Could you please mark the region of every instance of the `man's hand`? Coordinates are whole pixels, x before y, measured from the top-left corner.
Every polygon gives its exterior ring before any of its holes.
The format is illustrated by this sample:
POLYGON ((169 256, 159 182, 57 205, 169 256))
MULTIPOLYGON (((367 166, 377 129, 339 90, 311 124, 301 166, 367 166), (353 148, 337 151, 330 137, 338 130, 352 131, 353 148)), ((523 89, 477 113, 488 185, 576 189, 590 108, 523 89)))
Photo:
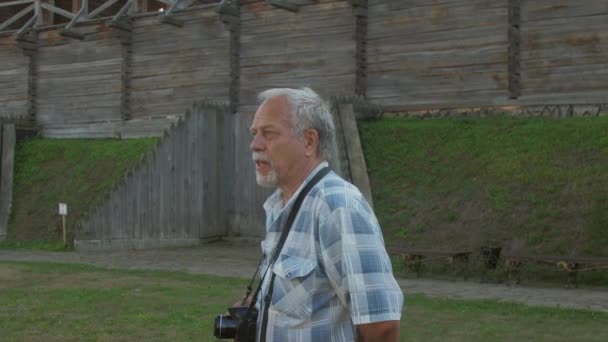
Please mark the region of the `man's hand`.
POLYGON ((387 321, 365 324, 357 325, 358 337, 358 342, 398 342, 400 330, 400 321, 393 320, 395 321, 387 321))
POLYGON ((252 295, 249 295, 245 301, 244 305, 242 300, 240 300, 234 303, 231 307, 237 307, 245 305, 250 305, 252 300, 252 295))

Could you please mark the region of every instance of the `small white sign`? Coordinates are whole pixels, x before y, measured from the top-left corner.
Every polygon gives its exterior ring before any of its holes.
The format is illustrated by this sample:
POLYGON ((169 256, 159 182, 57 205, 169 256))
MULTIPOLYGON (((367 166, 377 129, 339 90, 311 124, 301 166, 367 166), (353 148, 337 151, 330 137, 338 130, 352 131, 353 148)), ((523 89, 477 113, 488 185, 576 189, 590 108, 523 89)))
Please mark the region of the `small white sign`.
POLYGON ((59 214, 64 216, 67 215, 68 211, 67 210, 67 204, 65 203, 59 203, 59 214))

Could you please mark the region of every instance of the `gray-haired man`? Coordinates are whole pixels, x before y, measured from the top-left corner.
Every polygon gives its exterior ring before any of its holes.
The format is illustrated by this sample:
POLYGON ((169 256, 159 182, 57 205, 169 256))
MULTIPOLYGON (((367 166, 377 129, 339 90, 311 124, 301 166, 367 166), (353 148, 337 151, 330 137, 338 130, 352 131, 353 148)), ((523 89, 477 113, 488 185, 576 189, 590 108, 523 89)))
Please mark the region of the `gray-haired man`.
MULTIPOLYGON (((316 173, 326 166, 333 150, 335 130, 331 114, 322 99, 309 88, 297 89, 270 89, 260 94, 261 104, 255 115, 250 131, 253 139, 250 146, 255 164, 257 182, 264 187, 278 188, 265 202, 267 236, 262 243, 262 251, 267 257, 262 269, 262 274, 270 266, 275 276, 271 303, 267 315, 266 341, 398 341, 403 295, 393 275, 390 260, 386 252, 380 227, 372 210, 358 189, 332 172, 322 178, 305 197, 280 254, 273 265, 268 265, 268 260, 278 242, 281 231, 296 197, 316 173)), ((259 299, 258 341, 264 305, 262 299, 268 290, 270 276, 266 276, 259 299)))

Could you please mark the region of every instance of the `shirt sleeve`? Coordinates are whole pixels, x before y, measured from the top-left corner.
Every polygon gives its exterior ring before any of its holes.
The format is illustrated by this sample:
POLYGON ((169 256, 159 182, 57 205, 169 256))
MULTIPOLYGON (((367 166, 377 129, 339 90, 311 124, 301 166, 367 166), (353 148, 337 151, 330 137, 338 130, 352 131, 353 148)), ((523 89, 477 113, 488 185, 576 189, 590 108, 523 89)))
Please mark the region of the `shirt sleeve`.
POLYGON ((400 320, 403 303, 403 294, 393 275, 390 259, 387 255, 379 225, 370 208, 362 208, 358 210, 351 208, 340 208, 333 211, 320 227, 319 236, 323 266, 332 285, 336 290, 343 304, 348 307, 354 325, 393 320, 400 320))

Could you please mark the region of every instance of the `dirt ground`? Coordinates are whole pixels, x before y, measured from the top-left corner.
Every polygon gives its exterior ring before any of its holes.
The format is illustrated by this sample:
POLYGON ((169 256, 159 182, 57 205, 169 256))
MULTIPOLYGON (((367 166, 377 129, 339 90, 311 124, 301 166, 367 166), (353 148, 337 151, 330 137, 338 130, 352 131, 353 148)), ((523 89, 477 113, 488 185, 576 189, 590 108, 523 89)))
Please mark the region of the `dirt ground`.
MULTIPOLYGON (((73 252, 51 252, 0 250, 0 260, 57 262, 90 264, 108 268, 170 270, 194 273, 248 278, 252 276, 260 256, 259 244, 250 242, 217 242, 194 248, 183 248, 135 251, 73 252)), ((509 286, 498 284, 483 284, 472 281, 449 281, 425 279, 398 279, 405 295, 418 293, 436 297, 464 299, 494 299, 540 306, 561 307, 587 309, 608 312, 608 289, 586 288, 571 289, 559 288, 533 288, 521 286, 509 286)))

